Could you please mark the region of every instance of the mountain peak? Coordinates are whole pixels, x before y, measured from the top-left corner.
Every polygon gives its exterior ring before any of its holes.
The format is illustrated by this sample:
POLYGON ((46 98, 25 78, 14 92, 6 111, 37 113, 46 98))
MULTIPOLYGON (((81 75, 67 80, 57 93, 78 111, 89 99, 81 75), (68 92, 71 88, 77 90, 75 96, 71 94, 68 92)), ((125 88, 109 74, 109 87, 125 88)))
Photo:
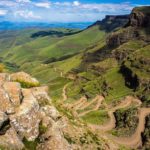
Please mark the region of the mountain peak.
POLYGON ((129 24, 128 22, 127 26, 145 27, 148 27, 150 24, 150 6, 144 6, 142 7, 137 7, 132 10, 129 20, 129 24))

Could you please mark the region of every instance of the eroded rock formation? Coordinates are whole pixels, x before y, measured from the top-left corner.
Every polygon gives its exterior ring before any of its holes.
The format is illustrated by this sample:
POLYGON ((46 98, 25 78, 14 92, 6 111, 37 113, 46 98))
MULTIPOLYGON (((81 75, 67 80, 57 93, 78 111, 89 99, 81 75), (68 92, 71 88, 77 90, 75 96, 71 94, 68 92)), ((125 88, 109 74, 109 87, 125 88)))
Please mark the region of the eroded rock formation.
POLYGON ((146 7, 140 7, 134 8, 131 14, 130 15, 128 23, 122 29, 110 34, 107 39, 107 43, 108 47, 109 47, 113 48, 121 45, 122 44, 127 42, 132 39, 132 40, 136 39, 137 40, 142 40, 148 42, 150 42, 149 34, 150 34, 149 30, 150 22, 150 7, 148 6, 146 7))
POLYGON ((59 149, 64 150, 68 150, 70 149, 69 145, 63 136, 61 128, 63 128, 64 124, 59 113, 54 106, 51 105, 51 100, 47 93, 48 88, 44 86, 45 87, 31 87, 31 85, 35 86, 35 85, 39 84, 37 80, 33 78, 29 75, 23 72, 15 73, 11 75, 4 73, 0 73, 0 147, 3 147, 7 149, 22 149, 26 147, 24 140, 31 142, 36 142, 36 149, 57 150, 59 149), (31 88, 22 88, 19 82, 24 83, 28 87, 28 83, 31 88))

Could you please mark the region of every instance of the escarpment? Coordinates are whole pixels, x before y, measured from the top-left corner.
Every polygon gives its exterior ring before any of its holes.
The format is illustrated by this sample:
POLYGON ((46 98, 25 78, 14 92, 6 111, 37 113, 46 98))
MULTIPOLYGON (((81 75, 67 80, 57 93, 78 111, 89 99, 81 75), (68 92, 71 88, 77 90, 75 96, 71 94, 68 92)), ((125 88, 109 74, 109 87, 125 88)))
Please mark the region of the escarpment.
POLYGON ((134 8, 130 15, 128 23, 121 29, 116 32, 110 34, 107 39, 107 43, 108 47, 114 47, 112 48, 119 46, 124 43, 128 42, 130 40, 142 40, 148 42, 150 42, 149 34, 150 34, 149 30, 150 22, 150 7, 148 6, 144 6, 146 7, 140 7, 134 8))
POLYGON ((89 28, 97 25, 99 26, 101 30, 105 30, 106 32, 110 32, 118 28, 120 28, 126 25, 129 20, 129 15, 106 15, 106 16, 103 20, 99 21, 96 21, 95 23, 88 27, 89 28))
POLYGON ((16 150, 25 149, 30 149, 29 146, 31 146, 37 149, 45 149, 56 150, 60 149, 68 150, 70 149, 69 145, 63 136, 62 130, 62 126, 59 124, 63 124, 62 119, 61 121, 61 116, 54 106, 52 106, 50 98, 47 93, 48 92, 48 88, 44 86, 42 87, 33 87, 38 84, 39 84, 37 80, 33 78, 29 75, 23 72, 11 74, 4 73, 0 73, 0 147, 7 149, 12 149, 16 150), (29 88, 22 88, 22 84, 25 87, 29 88))
POLYGON ((130 16, 129 21, 127 25, 127 26, 140 27, 148 27, 150 24, 150 6, 146 6, 144 7, 140 7, 134 8, 130 16))

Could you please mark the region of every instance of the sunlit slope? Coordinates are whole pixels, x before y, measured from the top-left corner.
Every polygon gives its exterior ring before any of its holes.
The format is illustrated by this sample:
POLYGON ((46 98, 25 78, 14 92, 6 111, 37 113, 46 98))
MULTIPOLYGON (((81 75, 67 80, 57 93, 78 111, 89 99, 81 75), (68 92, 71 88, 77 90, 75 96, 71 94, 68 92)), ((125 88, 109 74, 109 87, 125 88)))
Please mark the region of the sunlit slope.
POLYGON ((48 59, 55 58, 60 58, 67 55, 79 53, 79 52, 83 51, 89 46, 93 45, 104 38, 105 34, 105 32, 104 31, 100 31, 98 26, 94 26, 94 27, 74 35, 57 38, 47 37, 39 38, 33 41, 27 43, 20 46, 15 47, 11 49, 7 52, 5 54, 5 60, 10 61, 12 62, 20 65, 26 62, 40 61, 44 61, 48 59))
POLYGON ((34 40, 34 39, 30 37, 32 34, 40 30, 41 29, 38 29, 34 28, 36 29, 32 29, 16 30, 10 30, 0 31, 0 53, 4 52, 2 51, 6 51, 10 48, 13 48, 14 46, 18 46, 26 43, 27 42, 34 40))

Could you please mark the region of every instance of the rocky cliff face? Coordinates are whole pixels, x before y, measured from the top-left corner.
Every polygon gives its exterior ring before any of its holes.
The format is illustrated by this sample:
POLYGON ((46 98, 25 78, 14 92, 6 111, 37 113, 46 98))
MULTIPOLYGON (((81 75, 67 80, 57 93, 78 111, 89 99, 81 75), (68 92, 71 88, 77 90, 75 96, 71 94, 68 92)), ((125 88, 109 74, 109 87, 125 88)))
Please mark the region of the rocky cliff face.
POLYGON ((98 21, 96 22, 92 25, 90 27, 97 25, 99 25, 101 29, 106 31, 109 32, 110 32, 116 29, 117 28, 124 27, 122 26, 126 25, 129 20, 129 15, 107 15, 102 21, 98 21))
POLYGON ((27 74, 23 72, 20 73, 11 74, 1 73, 0 76, 0 148, 13 149, 18 150, 28 147, 28 142, 36 144, 36 149, 41 149, 60 150, 68 150, 70 149, 69 145, 63 136, 61 128, 66 124, 62 120, 60 115, 54 106, 51 105, 51 100, 47 93, 47 87, 33 87, 33 85, 37 85, 38 81, 27 74), (23 88, 19 81, 28 87, 27 85, 30 85, 30 88, 23 88))
POLYGON ((130 16, 129 21, 127 25, 127 26, 140 27, 146 27, 150 26, 150 6, 146 6, 148 7, 141 7, 137 8, 139 7, 133 9, 133 10, 130 16))
POLYGON ((150 34, 149 28, 150 24, 150 7, 148 6, 146 7, 140 7, 133 9, 132 13, 130 15, 128 23, 125 25, 123 29, 119 30, 116 32, 110 34, 107 39, 107 45, 112 48, 112 47, 116 47, 120 45, 129 41, 130 40, 135 40, 133 39, 139 40, 143 40, 147 42, 150 42, 149 34, 150 34))

